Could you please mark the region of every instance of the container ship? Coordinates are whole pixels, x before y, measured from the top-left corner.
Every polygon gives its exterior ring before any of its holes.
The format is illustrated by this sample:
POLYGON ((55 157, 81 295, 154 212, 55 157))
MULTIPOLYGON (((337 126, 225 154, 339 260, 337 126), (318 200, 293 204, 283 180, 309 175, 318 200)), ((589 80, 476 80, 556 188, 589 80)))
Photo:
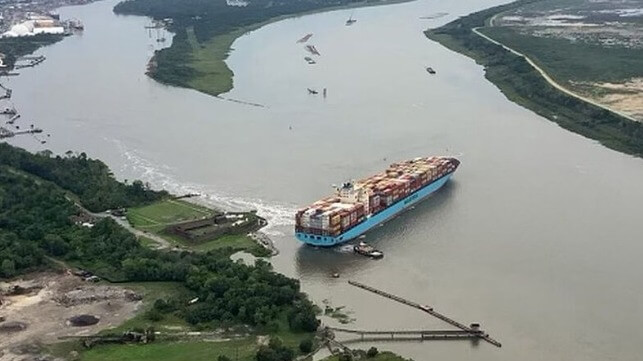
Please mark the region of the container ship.
POLYGON ((328 247, 347 242, 358 237, 374 227, 391 218, 420 201, 443 186, 450 178, 460 164, 456 158, 432 156, 391 164, 385 172, 357 181, 347 182, 336 188, 336 194, 320 200, 305 208, 299 210, 295 216, 296 221, 295 232, 297 238, 307 244, 328 247))

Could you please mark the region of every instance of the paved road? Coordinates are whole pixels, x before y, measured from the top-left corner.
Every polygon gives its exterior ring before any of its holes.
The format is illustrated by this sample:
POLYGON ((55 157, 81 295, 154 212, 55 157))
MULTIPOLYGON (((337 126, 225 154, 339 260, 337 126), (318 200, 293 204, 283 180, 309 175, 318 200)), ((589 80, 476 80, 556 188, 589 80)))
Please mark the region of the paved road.
MULTIPOLYGON (((524 58, 535 70, 539 72, 546 81, 557 89, 568 95, 606 110, 633 121, 639 122, 638 120, 630 116, 590 99, 579 95, 567 89, 556 82, 539 66, 524 54, 513 49, 493 39, 479 31, 480 28, 473 28, 472 31, 477 35, 495 44, 500 46, 514 54, 524 58)), ((490 22, 491 26, 493 26, 494 15, 490 22)))

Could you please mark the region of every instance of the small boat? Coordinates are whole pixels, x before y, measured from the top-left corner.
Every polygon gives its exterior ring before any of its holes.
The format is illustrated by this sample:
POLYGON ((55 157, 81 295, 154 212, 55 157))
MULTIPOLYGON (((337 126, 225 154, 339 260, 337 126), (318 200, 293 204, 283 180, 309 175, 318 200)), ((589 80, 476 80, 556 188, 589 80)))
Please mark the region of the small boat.
POLYGON ((306 45, 305 48, 307 51, 313 55, 319 56, 320 55, 321 55, 314 45, 306 45))
POLYGON ((313 35, 314 34, 310 33, 306 35, 297 41, 297 43, 304 43, 308 41, 313 35))
POLYGON ((314 95, 318 94, 318 91, 310 88, 307 88, 309 94, 313 94, 314 95))
POLYGON ((346 22, 346 26, 349 26, 354 24, 357 20, 355 19, 353 19, 353 14, 352 12, 349 18, 346 22))
POLYGON ((311 64, 316 64, 316 61, 312 59, 313 58, 306 56, 308 57, 304 57, 304 58, 307 63, 313 65, 311 64))
POLYGON ((360 242, 359 245, 354 246, 354 252, 364 256, 370 257, 374 259, 379 259, 383 257, 384 256, 382 252, 378 250, 364 242, 360 242))
POLYGON ((431 67, 426 67, 426 71, 430 74, 436 74, 436 71, 431 67))

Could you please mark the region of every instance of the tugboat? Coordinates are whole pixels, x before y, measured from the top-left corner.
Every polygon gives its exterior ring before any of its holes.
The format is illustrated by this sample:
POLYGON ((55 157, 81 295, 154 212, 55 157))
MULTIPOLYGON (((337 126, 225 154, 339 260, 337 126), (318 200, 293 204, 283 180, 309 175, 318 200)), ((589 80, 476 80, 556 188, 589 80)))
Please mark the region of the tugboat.
POLYGON ((426 70, 428 73, 434 75, 432 74, 436 74, 436 71, 431 67, 427 67, 426 70))
POLYGON ((384 256, 382 252, 376 249, 364 242, 360 242, 359 245, 354 246, 354 252, 364 256, 370 257, 374 259, 379 259, 383 257, 384 256))

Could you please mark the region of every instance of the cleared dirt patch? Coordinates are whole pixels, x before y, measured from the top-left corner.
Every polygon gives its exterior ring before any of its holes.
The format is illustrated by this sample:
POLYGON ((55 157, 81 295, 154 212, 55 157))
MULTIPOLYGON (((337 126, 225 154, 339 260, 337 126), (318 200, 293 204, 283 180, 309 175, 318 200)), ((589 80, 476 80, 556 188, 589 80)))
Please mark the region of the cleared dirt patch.
POLYGON ((0 282, 0 319, 5 319, 0 325, 9 325, 10 332, 2 332, 0 336, 0 361, 13 361, 25 359, 33 359, 33 354, 24 350, 40 349, 34 345, 59 341, 57 337, 70 336, 91 335, 103 329, 117 326, 133 316, 142 303, 140 296, 133 291, 120 287, 86 282, 71 274, 39 273, 11 282, 0 282), (80 321, 76 327, 72 325, 71 319, 80 321), (25 291, 13 292, 17 289, 25 291))
POLYGON ((600 90, 601 95, 593 97, 596 101, 628 114, 634 117, 639 121, 643 121, 643 78, 634 78, 629 81, 624 83, 592 83, 591 85, 600 90))

